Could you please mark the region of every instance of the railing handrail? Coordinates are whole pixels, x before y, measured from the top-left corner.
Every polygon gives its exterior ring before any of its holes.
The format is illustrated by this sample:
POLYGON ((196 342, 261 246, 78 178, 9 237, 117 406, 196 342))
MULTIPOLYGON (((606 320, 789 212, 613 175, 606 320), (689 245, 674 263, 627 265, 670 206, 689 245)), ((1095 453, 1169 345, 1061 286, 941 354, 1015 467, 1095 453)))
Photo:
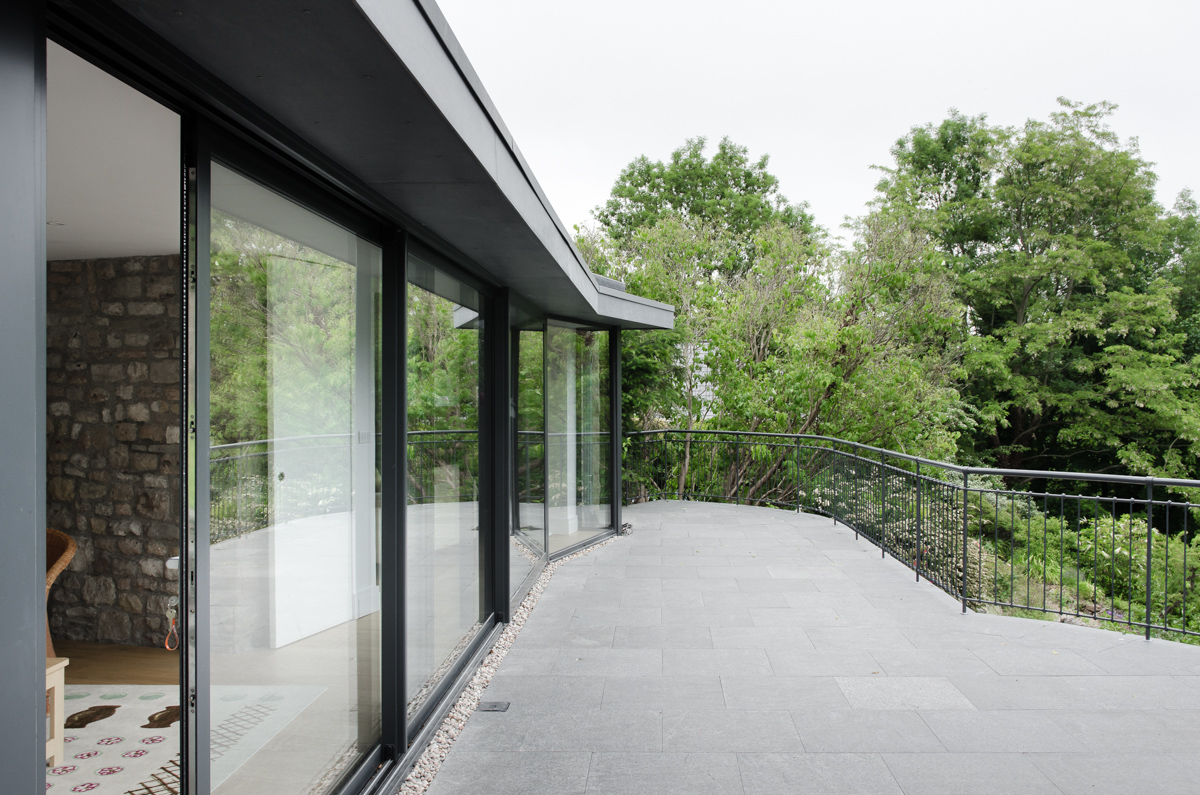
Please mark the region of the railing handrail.
POLYGON ((1028 470, 966 466, 921 457, 832 437, 819 435, 717 430, 658 429, 654 430, 627 432, 625 437, 632 437, 666 433, 744 436, 820 441, 843 445, 881 455, 945 469, 966 475, 995 476, 1018 479, 1042 479, 1077 480, 1142 485, 1158 485, 1177 488, 1200 488, 1200 480, 1146 476, 1123 475, 1108 473, 1084 473, 1064 471, 1028 470))
POLYGON ((224 450, 257 445, 271 445, 285 442, 306 441, 317 439, 349 439, 353 437, 353 433, 342 433, 340 434, 324 434, 284 437, 229 443, 209 446, 210 451, 224 450))

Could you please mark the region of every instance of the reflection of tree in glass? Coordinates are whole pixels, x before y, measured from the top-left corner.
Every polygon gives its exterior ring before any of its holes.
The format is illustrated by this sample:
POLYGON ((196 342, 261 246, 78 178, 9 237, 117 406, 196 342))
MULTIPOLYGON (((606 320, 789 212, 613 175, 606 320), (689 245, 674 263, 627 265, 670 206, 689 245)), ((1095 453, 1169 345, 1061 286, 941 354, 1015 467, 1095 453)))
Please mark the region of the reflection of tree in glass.
POLYGON ((350 265, 255 226, 215 211, 213 215, 211 311, 212 389, 212 438, 214 444, 269 438, 269 406, 291 405, 303 416, 311 434, 348 432, 350 424, 355 312, 354 269, 350 265))
POLYGON ((348 497, 348 477, 335 477, 326 470, 344 460, 351 430, 355 321, 355 269, 351 265, 246 222, 214 211, 212 223, 211 286, 211 441, 213 445, 254 442, 273 438, 339 436, 333 439, 250 445, 213 453, 213 537, 237 535, 270 524, 268 473, 270 455, 288 450, 290 509, 309 513, 343 509, 348 497))
POLYGON ((550 435, 548 501, 552 506, 591 505, 606 501, 609 489, 607 460, 610 442, 609 403, 608 334, 602 331, 564 328, 550 325, 547 332, 546 350, 548 387, 547 430, 550 435), (574 445, 574 474, 565 470, 571 457, 566 445, 574 445), (574 439, 566 436, 573 429, 574 439))
POLYGON ((517 392, 517 414, 516 479, 519 501, 527 503, 541 503, 544 497, 545 439, 543 349, 544 332, 523 330, 519 333, 517 392))
POLYGON ((456 304, 410 283, 407 289, 407 339, 409 459, 409 500, 415 502, 477 499, 478 461, 478 416, 480 393, 480 334, 476 320, 462 321, 462 327, 455 327, 456 304), (441 435, 430 431, 445 431, 441 435))

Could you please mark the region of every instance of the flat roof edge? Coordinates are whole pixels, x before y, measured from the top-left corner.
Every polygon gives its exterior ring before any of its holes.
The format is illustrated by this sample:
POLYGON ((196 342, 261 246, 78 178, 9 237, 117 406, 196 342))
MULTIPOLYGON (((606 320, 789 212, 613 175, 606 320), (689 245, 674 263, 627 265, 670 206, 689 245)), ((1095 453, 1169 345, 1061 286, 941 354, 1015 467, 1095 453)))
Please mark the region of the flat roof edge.
POLYGON ((598 285, 598 301, 596 309, 601 318, 615 321, 615 325, 625 328, 650 329, 674 329, 674 307, 663 303, 632 294, 598 285))

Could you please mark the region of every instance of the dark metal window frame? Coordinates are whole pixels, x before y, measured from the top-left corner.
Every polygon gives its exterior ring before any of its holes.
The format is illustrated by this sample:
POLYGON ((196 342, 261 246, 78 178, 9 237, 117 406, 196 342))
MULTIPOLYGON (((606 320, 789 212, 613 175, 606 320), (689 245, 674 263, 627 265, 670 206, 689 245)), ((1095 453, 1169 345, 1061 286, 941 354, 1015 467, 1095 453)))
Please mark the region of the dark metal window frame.
MULTIPOLYGON (((136 61, 128 48, 143 35, 153 43, 154 35, 126 27, 100 13, 102 20, 118 26, 119 34, 101 23, 92 27, 87 14, 63 7, 52 13, 48 37, 181 116, 181 165, 184 177, 181 210, 182 249, 186 261, 183 324, 186 354, 180 374, 193 415, 185 436, 189 442, 183 461, 195 471, 195 521, 181 518, 181 578, 190 593, 180 626, 190 653, 181 656, 181 694, 188 706, 188 719, 181 722, 181 766, 185 792, 206 795, 210 790, 206 743, 209 732, 208 543, 195 528, 207 526, 208 472, 203 464, 209 430, 207 412, 194 409, 208 407, 209 347, 207 321, 211 162, 218 162, 383 248, 383 385, 391 399, 385 402, 382 567, 392 575, 384 578, 380 605, 385 615, 381 640, 383 729, 382 743, 341 781, 340 793, 369 792, 391 784, 415 762, 421 748, 411 745, 439 723, 495 636, 497 612, 508 612, 507 598, 497 611, 494 596, 498 570, 483 567, 485 625, 454 671, 431 697, 428 707, 410 723, 405 718, 405 576, 404 527, 406 444, 406 329, 407 252, 411 249, 480 292, 487 309, 495 303, 496 287, 479 275, 482 270, 457 260, 454 249, 435 240, 413 238, 403 224, 374 209, 368 191, 352 193, 281 146, 270 130, 241 128, 182 87, 190 81, 163 63, 154 63, 155 46, 138 47, 152 56, 136 61)), ((491 350, 483 349, 484 403, 490 407, 495 388, 490 375, 491 350)), ((481 447, 488 447, 492 434, 487 411, 481 412, 481 447)), ((486 549, 487 559, 495 557, 493 544, 486 549)), ((493 534, 483 534, 484 546, 493 534)))
MULTIPOLYGON (((621 402, 621 360, 620 356, 621 330, 619 326, 606 326, 556 315, 546 315, 544 329, 552 325, 579 330, 603 331, 609 333, 608 365, 610 374, 609 384, 610 436, 610 467, 612 479, 610 500, 612 525, 609 530, 553 553, 549 554, 549 503, 547 498, 545 519, 547 552, 551 562, 587 548, 619 533, 621 526, 622 477, 621 454, 623 440, 621 402)), ((548 347, 543 344, 543 379, 548 385, 548 347)), ((544 399, 544 416, 549 417, 549 387, 543 389, 544 399)))
MULTIPOLYGON (((381 610, 391 613, 381 640, 383 660, 383 742, 371 758, 343 782, 342 792, 373 792, 395 786, 407 772, 511 614, 508 547, 512 438, 508 410, 516 386, 511 338, 510 309, 530 302, 495 283, 485 269, 424 228, 310 143, 232 90, 123 11, 109 4, 46 0, 34 3, 30 25, 19 29, 39 41, 52 40, 180 115, 182 189, 180 198, 184 359, 181 364, 186 446, 182 463, 195 474, 194 517, 180 516, 181 578, 189 597, 181 616, 181 632, 188 646, 180 671, 188 718, 181 728, 183 791, 203 795, 209 791, 207 756, 208 714, 208 581, 208 549, 196 530, 207 525, 208 470, 201 455, 209 432, 207 412, 209 372, 207 316, 211 162, 214 158, 383 248, 383 381, 385 394, 383 503, 384 544, 381 565, 393 575, 383 579, 381 610), (481 367, 484 408, 480 415, 481 459, 492 465, 481 504, 481 525, 490 529, 481 539, 484 629, 432 700, 423 724, 405 721, 405 581, 404 516, 406 501, 406 310, 407 254, 410 249, 437 260, 437 266, 480 291, 485 301, 485 328, 481 367)), ((611 404, 618 422, 612 425, 614 530, 619 520, 619 350, 613 350, 620 330, 561 318, 571 325, 610 331, 611 404)), ((44 104, 44 43, 29 50, 35 71, 40 68, 44 104)), ((31 777, 43 779, 35 756, 28 760, 31 777)), ((44 221, 44 206, 34 213, 44 221)))

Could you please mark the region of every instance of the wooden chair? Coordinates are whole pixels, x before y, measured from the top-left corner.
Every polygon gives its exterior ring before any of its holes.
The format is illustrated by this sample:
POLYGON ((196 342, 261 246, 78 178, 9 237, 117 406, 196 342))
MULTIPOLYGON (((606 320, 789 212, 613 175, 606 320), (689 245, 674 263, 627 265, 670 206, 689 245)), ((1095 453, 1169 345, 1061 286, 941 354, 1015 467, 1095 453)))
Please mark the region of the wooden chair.
MULTIPOLYGON (((76 552, 77 544, 68 534, 47 527, 46 536, 46 559, 47 563, 46 582, 46 595, 47 601, 53 583, 56 579, 67 567, 76 552)), ((50 633, 47 611, 46 624, 46 658, 52 658, 56 657, 50 633)))

